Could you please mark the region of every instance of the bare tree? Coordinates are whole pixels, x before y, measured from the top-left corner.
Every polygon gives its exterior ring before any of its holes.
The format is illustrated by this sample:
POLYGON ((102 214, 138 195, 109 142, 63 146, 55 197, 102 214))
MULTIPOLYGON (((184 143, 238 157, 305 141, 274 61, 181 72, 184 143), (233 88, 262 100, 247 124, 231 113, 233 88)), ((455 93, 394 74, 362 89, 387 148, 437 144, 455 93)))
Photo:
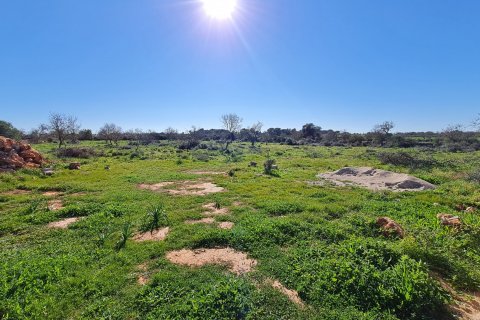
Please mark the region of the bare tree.
POLYGON ((260 136, 263 125, 261 122, 258 122, 254 124, 248 129, 248 136, 251 143, 253 147, 258 140, 260 136))
POLYGON ((478 131, 480 131, 480 114, 478 114, 477 118, 473 121, 472 126, 478 131))
POLYGON ((178 131, 175 129, 171 127, 168 127, 164 132, 167 138, 167 140, 175 140, 178 136, 178 131))
POLYGON ((243 119, 241 118, 237 115, 233 113, 229 114, 222 115, 221 119, 223 126, 223 128, 229 132, 228 136, 226 140, 226 145, 225 150, 229 150, 228 149, 229 144, 233 142, 235 139, 235 134, 239 132, 241 129, 241 127, 243 119))
POLYGON ((66 115, 57 113, 51 113, 49 119, 49 128, 56 137, 59 143, 58 148, 61 148, 62 145, 65 145, 65 141, 69 136, 73 142, 76 140, 76 136, 80 128, 80 126, 76 117, 70 115, 66 115))
POLYGON ((395 127, 395 124, 391 121, 386 121, 382 123, 375 125, 372 131, 373 134, 375 139, 383 147, 388 138, 391 134, 391 130, 395 127))
POLYGON ((76 143, 78 140, 78 136, 81 126, 79 123, 77 118, 73 116, 67 116, 67 134, 70 138, 70 140, 72 143, 76 143))
POLYGON ((117 146, 119 140, 120 140, 122 133, 122 128, 112 123, 106 123, 105 125, 101 127, 98 133, 98 136, 102 139, 106 141, 106 143, 113 144, 114 142, 117 146))

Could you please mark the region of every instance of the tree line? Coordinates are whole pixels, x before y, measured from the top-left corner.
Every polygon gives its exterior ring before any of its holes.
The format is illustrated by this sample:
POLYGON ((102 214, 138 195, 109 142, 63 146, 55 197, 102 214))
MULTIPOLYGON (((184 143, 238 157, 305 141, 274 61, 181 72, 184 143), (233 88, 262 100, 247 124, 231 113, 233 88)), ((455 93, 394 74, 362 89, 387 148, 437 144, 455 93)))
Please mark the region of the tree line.
POLYGON ((197 148, 201 142, 213 141, 222 143, 225 150, 229 150, 231 143, 235 141, 249 142, 253 147, 257 142, 268 143, 279 143, 291 145, 301 145, 310 144, 328 146, 368 146, 391 147, 426 147, 435 148, 442 147, 452 151, 480 150, 479 134, 480 128, 480 115, 468 126, 457 125, 448 127, 440 132, 414 132, 392 133, 396 125, 390 120, 373 126, 372 130, 366 133, 352 133, 345 131, 326 130, 319 126, 308 122, 299 129, 269 128, 262 131, 263 125, 260 121, 248 126, 243 126, 243 119, 234 113, 225 114, 220 117, 221 129, 210 129, 198 128, 194 126, 189 130, 182 132, 170 127, 162 132, 146 131, 140 129, 130 130, 124 130, 119 126, 113 123, 106 123, 96 133, 89 129, 82 129, 79 121, 75 116, 56 113, 51 113, 46 124, 42 124, 26 133, 15 128, 11 123, 0 120, 0 135, 17 139, 26 139, 33 143, 46 142, 56 142, 59 148, 85 140, 102 140, 111 145, 117 145, 120 141, 125 140, 138 144, 147 144, 162 140, 180 141, 180 148, 187 149, 197 148))

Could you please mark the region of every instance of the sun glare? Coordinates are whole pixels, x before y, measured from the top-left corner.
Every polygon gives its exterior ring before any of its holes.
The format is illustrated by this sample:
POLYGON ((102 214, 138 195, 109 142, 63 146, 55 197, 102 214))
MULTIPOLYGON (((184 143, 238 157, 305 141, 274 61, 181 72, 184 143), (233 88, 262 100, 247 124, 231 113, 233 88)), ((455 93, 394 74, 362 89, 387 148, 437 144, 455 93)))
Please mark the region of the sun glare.
POLYGON ((219 20, 225 20, 230 18, 234 12, 237 6, 237 0, 202 0, 203 4, 206 14, 212 18, 219 20))

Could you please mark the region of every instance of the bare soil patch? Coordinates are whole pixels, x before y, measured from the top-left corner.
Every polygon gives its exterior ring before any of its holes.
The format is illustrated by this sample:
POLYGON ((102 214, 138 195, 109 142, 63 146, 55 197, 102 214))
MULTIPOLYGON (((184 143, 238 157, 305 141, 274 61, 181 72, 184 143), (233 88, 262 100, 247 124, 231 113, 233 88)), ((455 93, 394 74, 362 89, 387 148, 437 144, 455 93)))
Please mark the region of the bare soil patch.
POLYGON ((165 240, 170 230, 169 226, 164 228, 158 229, 151 232, 149 231, 135 235, 132 240, 139 242, 148 241, 161 241, 165 240))
POLYGON ((204 219, 196 220, 188 220, 184 222, 187 224, 213 224, 215 223, 215 219, 213 218, 202 218, 204 219))
POLYGON ((52 211, 56 211, 60 210, 64 208, 62 200, 50 200, 52 201, 48 201, 47 205, 49 210, 52 211))
POLYGON ((181 181, 177 182, 164 182, 156 184, 139 184, 137 188, 155 191, 168 192, 169 194, 176 195, 196 195, 201 196, 213 193, 223 192, 224 188, 220 187, 213 183, 209 182, 185 181, 181 181), (168 186, 174 186, 174 188, 164 188, 168 186))
POLYGON ((148 268, 148 264, 146 263, 140 264, 142 265, 137 266, 137 269, 140 273, 137 279, 137 283, 142 286, 147 284, 150 279, 148 273, 147 274, 148 268))
POLYGON ((163 189, 165 187, 174 184, 174 182, 161 182, 163 183, 151 184, 139 184, 138 187, 140 189, 155 191, 158 191, 163 189))
POLYGON ((296 304, 300 306, 304 306, 305 304, 304 303, 299 296, 298 292, 287 288, 281 283, 277 280, 272 280, 274 281, 269 281, 272 287, 288 297, 289 300, 296 304))
POLYGON ((228 208, 225 207, 221 208, 217 208, 215 203, 209 203, 202 206, 202 207, 208 211, 202 213, 203 215, 210 216, 227 215, 229 212, 228 208))
POLYGON ((206 171, 197 170, 193 171, 188 171, 187 173, 198 175, 226 175, 226 172, 212 171, 206 171))
POLYGON ((192 267, 199 267, 210 264, 215 264, 227 266, 228 270, 238 275, 250 272, 257 264, 257 260, 249 259, 246 253, 236 251, 230 248, 219 248, 217 249, 204 249, 190 250, 184 249, 167 253, 166 258, 171 262, 175 264, 184 265, 192 267))
POLYGON ((31 194, 31 192, 30 190, 26 190, 16 189, 11 191, 3 192, 2 195, 8 195, 6 196, 13 195, 24 195, 31 194))
POLYGON ((334 183, 335 185, 340 186, 354 185, 361 186, 374 191, 381 190, 389 190, 401 192, 406 191, 420 191, 432 189, 435 189, 435 185, 421 179, 409 175, 367 167, 346 167, 334 172, 319 174, 317 177, 334 183))
POLYGON ((56 197, 61 195, 62 193, 58 191, 45 191, 47 192, 43 192, 42 195, 48 197, 56 197))
POLYGON ((460 319, 469 320, 480 320, 480 292, 469 293, 461 292, 456 291, 452 286, 437 274, 433 274, 432 276, 439 281, 443 289, 450 293, 454 301, 453 304, 449 306, 451 312, 460 319))
POLYGON ((221 222, 218 224, 219 228, 223 229, 228 230, 232 229, 234 227, 234 223, 232 222, 221 222))
POLYGON ((70 218, 67 218, 62 220, 49 223, 47 226, 49 228, 67 229, 69 225, 70 225, 80 220, 82 218, 78 217, 74 217, 70 218))

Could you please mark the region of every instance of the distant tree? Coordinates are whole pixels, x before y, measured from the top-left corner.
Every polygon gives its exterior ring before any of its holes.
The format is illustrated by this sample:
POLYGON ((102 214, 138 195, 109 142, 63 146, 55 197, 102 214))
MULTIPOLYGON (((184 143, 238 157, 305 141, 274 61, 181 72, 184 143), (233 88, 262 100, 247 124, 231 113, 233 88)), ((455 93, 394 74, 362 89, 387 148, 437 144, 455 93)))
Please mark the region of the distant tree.
POLYGON ((320 138, 321 128, 322 127, 317 126, 312 123, 308 123, 302 126, 302 134, 303 138, 308 139, 314 140, 315 141, 319 139, 320 138))
POLYGON ((47 137, 48 139, 49 126, 45 124, 40 124, 39 127, 32 129, 28 134, 28 136, 31 142, 34 143, 38 143, 45 140, 47 137))
POLYGON ((168 140, 174 140, 178 139, 178 131, 175 129, 171 127, 168 127, 164 132, 167 139, 168 140))
POLYGON ((375 141, 382 146, 384 146, 386 142, 391 135, 391 131, 395 126, 393 122, 391 121, 385 121, 385 122, 375 125, 372 131, 374 141, 375 141))
POLYGON ((107 144, 114 144, 118 145, 118 141, 119 141, 122 135, 122 128, 112 123, 106 123, 105 125, 101 127, 98 133, 99 138, 105 140, 107 144))
POLYGON ((222 115, 221 119, 223 126, 223 127, 227 132, 228 130, 228 136, 226 140, 226 144, 225 148, 228 152, 228 147, 230 143, 232 143, 235 139, 235 134, 239 132, 241 130, 242 124, 243 119, 241 118, 237 115, 233 113, 229 114, 222 115))
POLYGON ((0 136, 3 136, 9 138, 17 139, 21 139, 22 135, 22 132, 18 129, 14 127, 11 123, 6 121, 0 120, 0 136))
POLYGON ((472 124, 474 128, 478 131, 480 131, 480 114, 478 114, 477 118, 474 120, 472 124))
POLYGON ((261 134, 262 129, 263 125, 261 122, 258 122, 254 124, 248 129, 248 138, 251 143, 252 147, 256 144, 254 143, 258 141, 261 134))
POLYGON ((395 124, 391 121, 386 121, 382 123, 375 125, 373 129, 373 132, 377 132, 386 135, 388 135, 390 132, 395 126, 395 124))
POLYGON ((78 138, 80 140, 93 140, 93 135, 92 130, 88 129, 84 129, 79 131, 78 138))
POLYGON ((65 140, 70 137, 72 141, 76 141, 76 136, 80 128, 80 126, 76 117, 70 115, 66 115, 57 113, 51 113, 49 119, 49 128, 58 140, 58 148, 61 148, 62 145, 65 145, 65 140))
POLYGON ((442 131, 442 135, 443 135, 446 141, 446 143, 461 143, 464 137, 463 128, 464 128, 461 124, 457 124, 455 125, 450 125, 442 131))

